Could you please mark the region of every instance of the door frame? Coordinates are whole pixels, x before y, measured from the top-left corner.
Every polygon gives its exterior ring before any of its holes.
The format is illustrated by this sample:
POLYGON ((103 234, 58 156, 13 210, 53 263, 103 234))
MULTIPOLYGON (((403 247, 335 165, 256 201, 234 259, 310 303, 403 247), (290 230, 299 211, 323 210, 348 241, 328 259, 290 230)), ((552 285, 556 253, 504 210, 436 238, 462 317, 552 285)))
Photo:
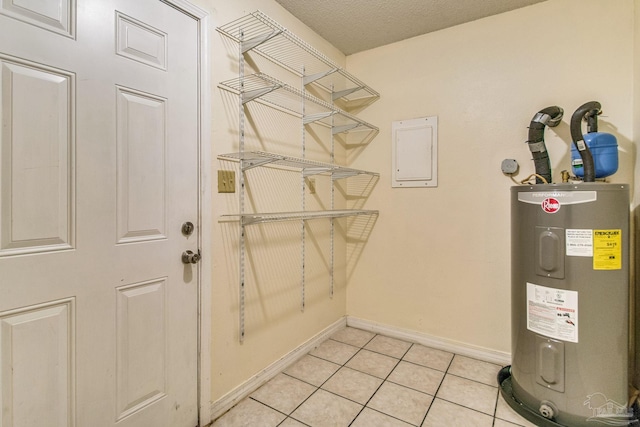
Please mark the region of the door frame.
POLYGON ((209 47, 209 29, 210 17, 208 12, 185 0, 158 0, 192 17, 197 22, 198 28, 198 164, 199 170, 198 177, 198 237, 199 247, 204 255, 199 264, 197 282, 198 280, 198 347, 197 351, 198 381, 198 420, 200 427, 208 426, 212 420, 210 403, 211 399, 211 326, 212 304, 211 300, 212 284, 211 258, 212 242, 212 196, 210 191, 211 173, 211 126, 210 122, 211 100, 211 82, 210 78, 211 62, 209 47))

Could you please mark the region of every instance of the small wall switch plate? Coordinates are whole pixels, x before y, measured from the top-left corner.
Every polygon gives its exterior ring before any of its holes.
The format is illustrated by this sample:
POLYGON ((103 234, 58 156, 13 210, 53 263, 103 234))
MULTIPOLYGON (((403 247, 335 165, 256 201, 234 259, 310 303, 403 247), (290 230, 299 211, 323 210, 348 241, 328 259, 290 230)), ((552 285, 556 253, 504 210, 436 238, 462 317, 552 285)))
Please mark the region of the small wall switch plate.
POLYGON ((235 193, 235 171, 223 170, 218 170, 218 193, 235 193))

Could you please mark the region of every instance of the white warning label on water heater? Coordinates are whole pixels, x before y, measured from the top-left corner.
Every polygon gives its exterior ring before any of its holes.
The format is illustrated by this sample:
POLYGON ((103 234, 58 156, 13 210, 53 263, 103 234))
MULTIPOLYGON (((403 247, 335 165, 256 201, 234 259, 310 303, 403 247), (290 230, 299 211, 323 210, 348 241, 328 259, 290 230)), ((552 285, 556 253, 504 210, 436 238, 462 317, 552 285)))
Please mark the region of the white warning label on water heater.
POLYGON ((578 292, 552 288, 536 285, 531 283, 527 283, 527 329, 539 334, 552 338, 565 341, 578 343, 578 292))
POLYGON ((566 256, 572 256, 593 257, 593 229, 566 229, 566 256))

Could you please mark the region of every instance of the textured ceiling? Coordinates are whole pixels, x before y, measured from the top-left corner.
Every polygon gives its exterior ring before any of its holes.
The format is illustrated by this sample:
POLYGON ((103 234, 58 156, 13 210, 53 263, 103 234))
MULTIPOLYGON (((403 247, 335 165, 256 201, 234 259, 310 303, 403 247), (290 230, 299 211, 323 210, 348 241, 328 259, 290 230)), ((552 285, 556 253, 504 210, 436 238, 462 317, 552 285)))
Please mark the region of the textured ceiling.
POLYGON ((541 2, 546 0, 275 0, 304 23, 347 55, 370 49, 413 37, 541 2))

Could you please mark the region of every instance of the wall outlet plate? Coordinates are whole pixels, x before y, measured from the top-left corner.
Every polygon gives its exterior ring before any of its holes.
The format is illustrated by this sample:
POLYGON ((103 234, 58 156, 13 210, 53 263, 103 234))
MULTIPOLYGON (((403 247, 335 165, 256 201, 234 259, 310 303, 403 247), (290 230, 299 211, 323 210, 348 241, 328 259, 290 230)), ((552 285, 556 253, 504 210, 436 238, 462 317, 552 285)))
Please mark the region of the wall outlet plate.
POLYGON ((235 193, 235 171, 223 170, 218 170, 218 193, 235 193))

